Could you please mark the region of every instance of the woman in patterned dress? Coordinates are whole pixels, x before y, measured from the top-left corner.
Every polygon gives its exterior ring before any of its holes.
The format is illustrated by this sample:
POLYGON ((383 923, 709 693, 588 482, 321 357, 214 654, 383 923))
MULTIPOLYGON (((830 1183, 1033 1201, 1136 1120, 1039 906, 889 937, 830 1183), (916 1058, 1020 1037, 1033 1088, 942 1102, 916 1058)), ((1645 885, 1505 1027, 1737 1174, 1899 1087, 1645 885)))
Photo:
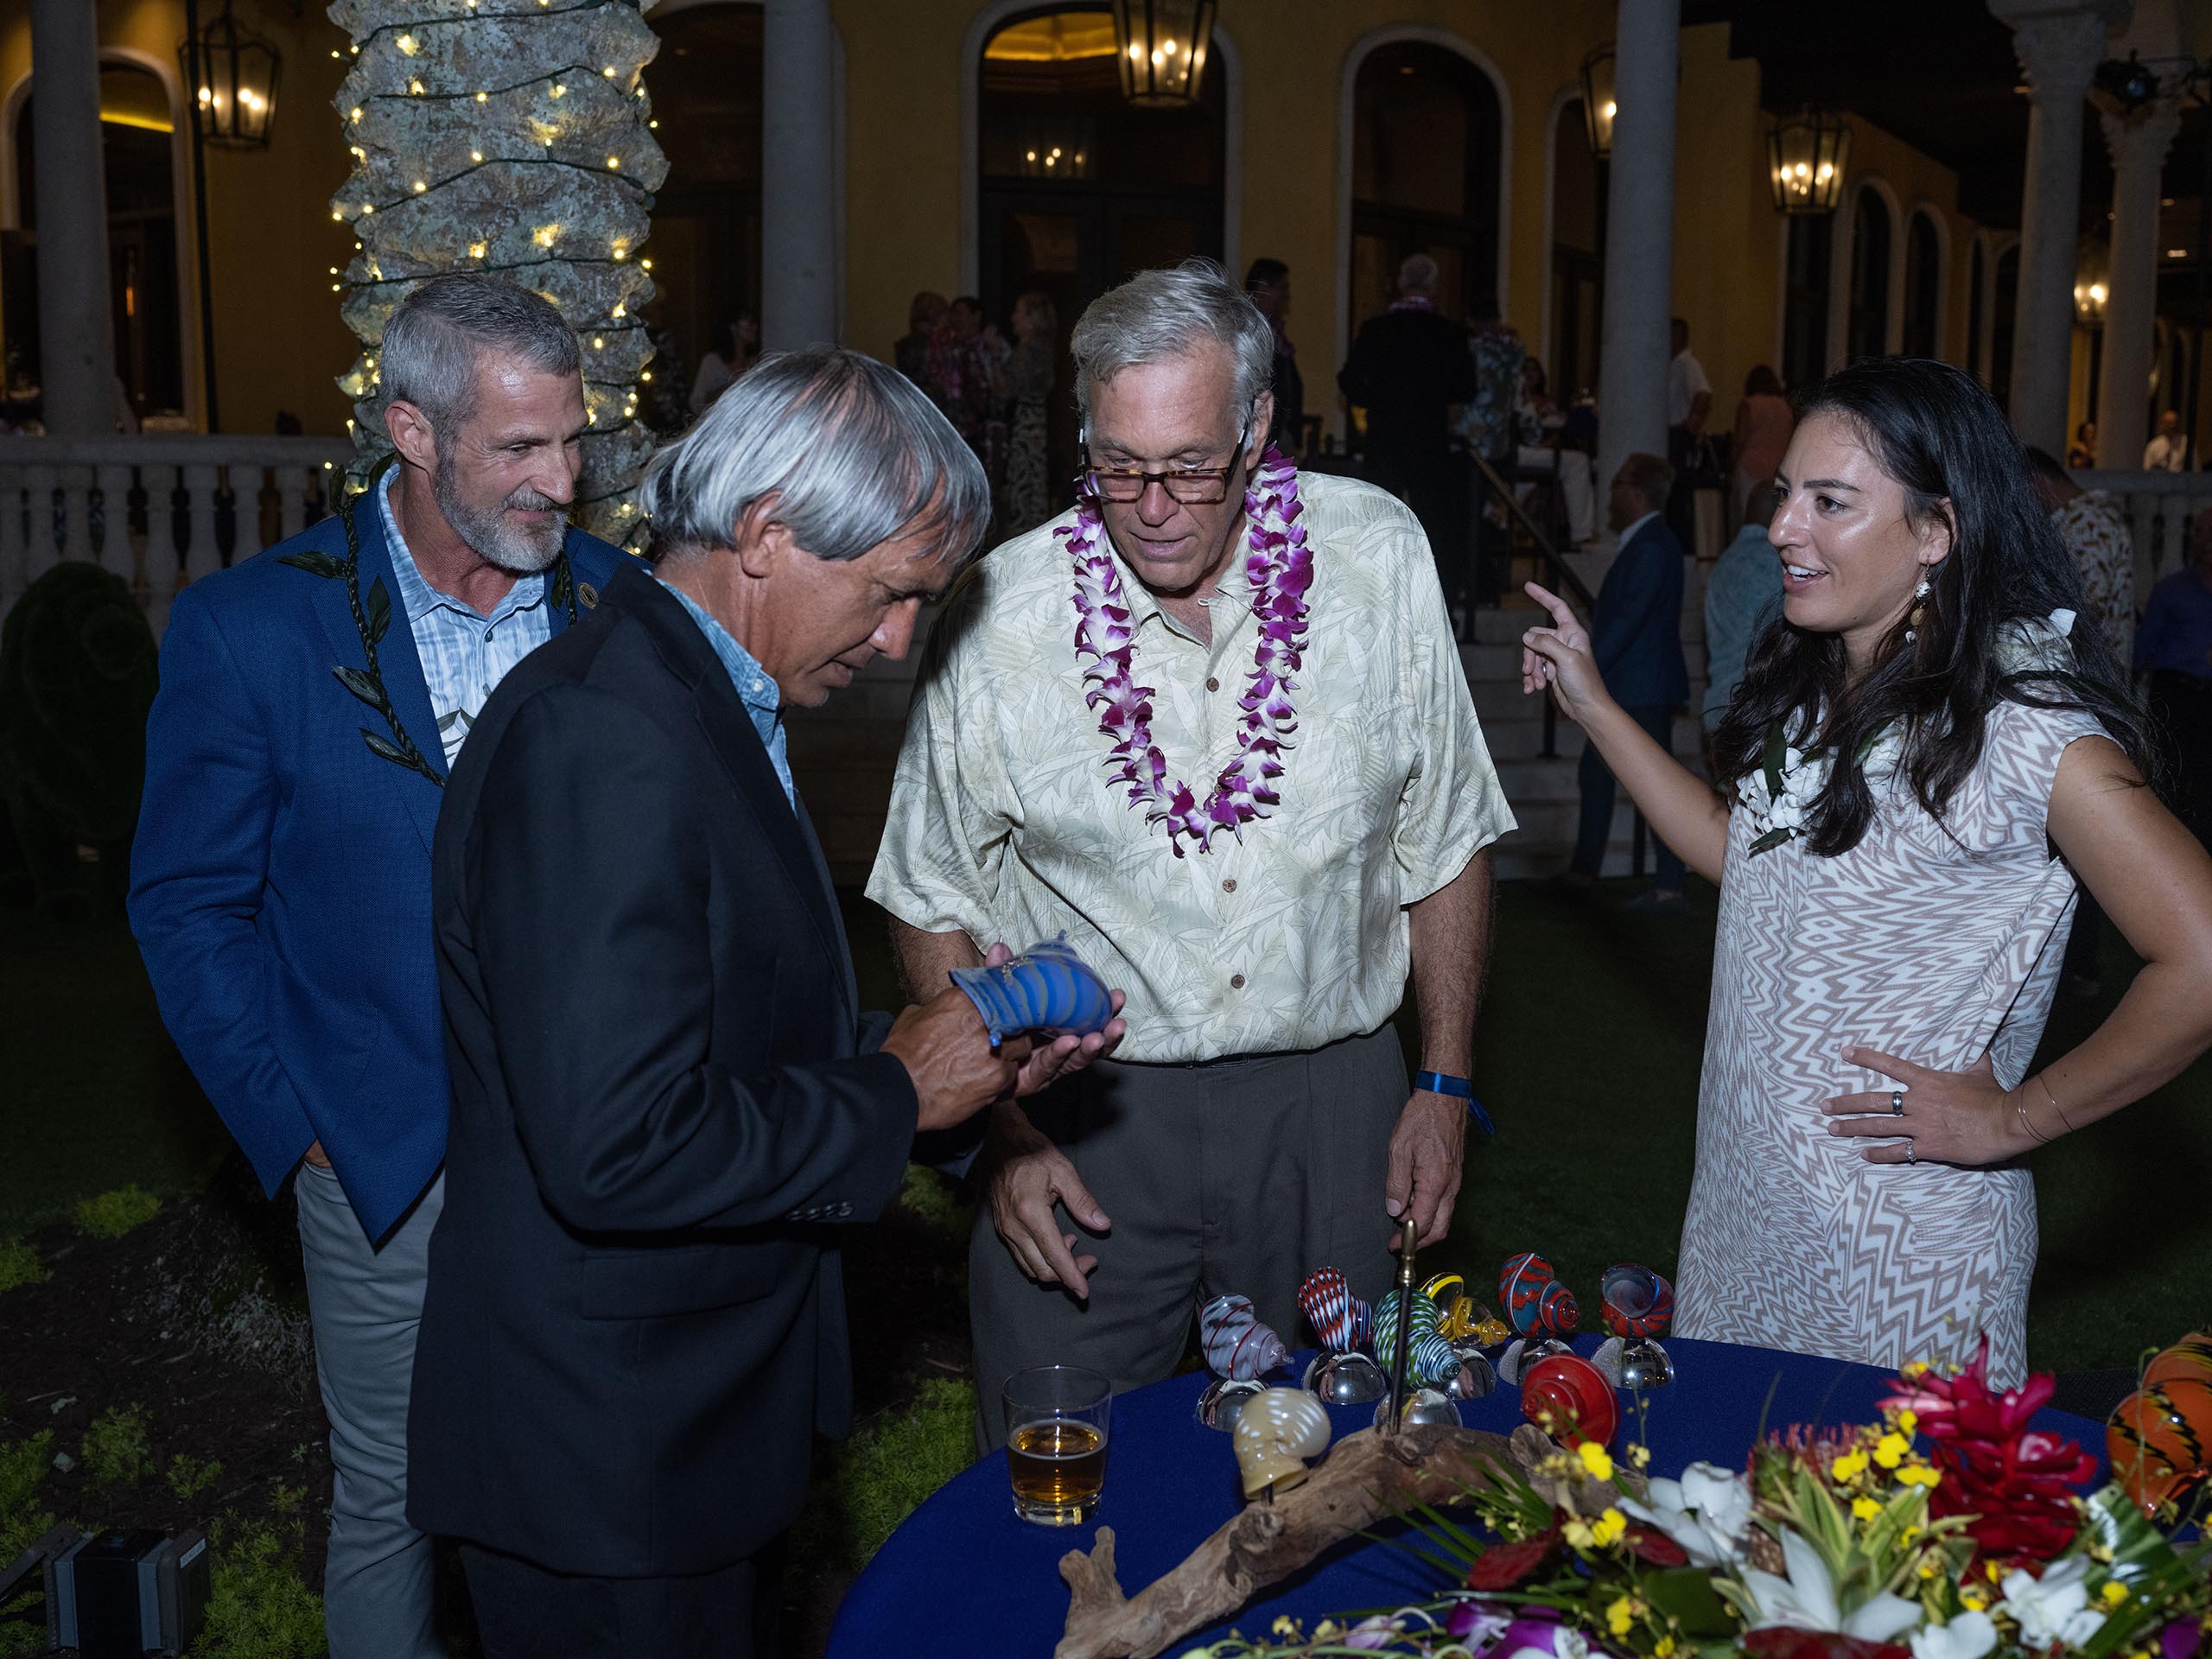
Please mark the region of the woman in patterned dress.
POLYGON ((1677 764, 1606 696, 1581 624, 1557 597, 1531 587, 1554 622, 1524 635, 1524 689, 1548 690, 1586 732, 1662 837, 1722 892, 1693 1187, 1681 1246, 1678 1332, 1885 1364, 1966 1356, 1986 1332, 1997 1382, 2024 1376, 2025 1301, 2037 1243, 2033 1190, 2022 1156, 2154 1090, 2212 1045, 2212 861, 2143 784, 2143 729, 2099 630, 2071 626, 2080 584, 2030 484, 2021 446, 1984 390, 1942 363, 1882 359, 1846 367, 1808 394, 1781 468, 1770 537, 1784 569, 1783 612, 1759 641, 1714 743, 1724 795, 1677 764), (2096 899, 2145 964, 2101 1028, 2034 1076, 2028 1073, 2050 1005, 2078 880, 2096 899))
POLYGON ((1010 439, 1006 469, 1001 489, 1000 519, 996 533, 1009 539, 1052 518, 1047 453, 1047 404, 1055 378, 1056 312, 1050 300, 1041 293, 1024 293, 1015 302, 1011 321, 1015 344, 1001 371, 999 394, 1012 405, 1010 439))

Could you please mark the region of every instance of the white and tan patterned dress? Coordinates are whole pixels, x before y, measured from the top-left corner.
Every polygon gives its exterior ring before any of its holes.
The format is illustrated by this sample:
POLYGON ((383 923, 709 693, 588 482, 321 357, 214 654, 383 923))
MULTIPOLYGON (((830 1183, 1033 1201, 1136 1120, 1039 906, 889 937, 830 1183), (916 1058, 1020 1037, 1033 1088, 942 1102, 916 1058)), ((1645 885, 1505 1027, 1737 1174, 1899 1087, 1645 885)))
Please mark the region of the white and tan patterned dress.
POLYGON ((1867 1164, 1865 1140, 1828 1135, 1821 1104, 1839 1093, 1891 1089, 1889 1080, 1840 1059, 1845 1045, 1858 1044, 1934 1068, 1961 1071, 1991 1052, 1999 1079, 2010 1088, 2028 1068, 2048 1016, 2076 893, 2073 875, 2046 844, 2047 804, 2062 753, 2072 741, 2102 731, 2089 716, 2004 702, 1988 715, 1984 755, 1938 823, 1899 780, 1885 787, 1864 840, 1840 857, 1815 856, 1801 838, 1753 856, 1751 813, 1734 810, 1726 857, 1693 1188, 1681 1243, 1676 1331, 1684 1337, 1783 1348, 1891 1367, 1916 1358, 1967 1357, 1980 1331, 1991 1335, 1993 1380, 2009 1387, 2024 1376, 2024 1312, 2038 1240, 2033 1187, 2026 1169, 1867 1164))

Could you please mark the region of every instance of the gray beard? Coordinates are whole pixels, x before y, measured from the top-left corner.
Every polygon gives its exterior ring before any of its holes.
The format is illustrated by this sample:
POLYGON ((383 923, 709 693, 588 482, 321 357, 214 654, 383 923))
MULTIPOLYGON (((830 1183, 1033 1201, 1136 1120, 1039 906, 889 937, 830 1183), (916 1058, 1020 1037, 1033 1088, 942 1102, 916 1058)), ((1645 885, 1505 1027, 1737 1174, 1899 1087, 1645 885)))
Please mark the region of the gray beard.
POLYGON ((443 517, 465 544, 492 565, 517 575, 532 575, 546 570, 562 553, 566 526, 557 521, 538 531, 511 524, 503 517, 508 506, 557 508, 559 504, 537 497, 535 492, 522 490, 488 511, 474 510, 461 499, 450 466, 440 466, 432 480, 434 498, 443 517))

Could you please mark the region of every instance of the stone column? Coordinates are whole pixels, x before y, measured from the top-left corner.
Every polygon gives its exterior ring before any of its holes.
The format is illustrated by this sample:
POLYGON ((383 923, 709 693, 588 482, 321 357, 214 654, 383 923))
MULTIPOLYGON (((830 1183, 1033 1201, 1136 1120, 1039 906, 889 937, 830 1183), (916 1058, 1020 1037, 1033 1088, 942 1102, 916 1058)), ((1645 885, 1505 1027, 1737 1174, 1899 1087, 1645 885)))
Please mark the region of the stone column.
POLYGON ((2021 248, 2009 413, 2021 439, 2063 457, 2065 449, 2074 306, 2072 290, 2079 231, 2080 174, 2084 99, 2096 64, 2103 55, 2109 21, 2125 21, 2133 0, 2105 0, 2087 5, 2067 0, 1990 0, 1992 12, 2013 28, 2016 54, 2028 80, 2031 102, 2024 194, 2021 248))
POLYGON ((1615 118, 1611 159, 1599 403, 1598 481, 1600 500, 1625 454, 1639 451, 1665 456, 1668 446, 1666 404, 1669 342, 1679 0, 1620 0, 1615 39, 1615 118))
POLYGON ((2154 344, 2162 169, 2180 122, 2180 100, 2168 95, 2126 120, 2107 113, 2103 118, 2104 135, 2114 167, 2110 257, 2097 408, 2100 465, 2129 470, 2138 468, 2147 438, 2147 390, 2154 344))
POLYGON ((828 0, 766 0, 764 7, 761 326, 764 348, 790 349, 836 341, 839 296, 836 291, 835 158, 837 153, 835 35, 828 0))
POLYGON ((31 23, 42 420, 51 435, 74 437, 110 435, 115 424, 114 363, 95 10, 82 0, 32 0, 31 23))

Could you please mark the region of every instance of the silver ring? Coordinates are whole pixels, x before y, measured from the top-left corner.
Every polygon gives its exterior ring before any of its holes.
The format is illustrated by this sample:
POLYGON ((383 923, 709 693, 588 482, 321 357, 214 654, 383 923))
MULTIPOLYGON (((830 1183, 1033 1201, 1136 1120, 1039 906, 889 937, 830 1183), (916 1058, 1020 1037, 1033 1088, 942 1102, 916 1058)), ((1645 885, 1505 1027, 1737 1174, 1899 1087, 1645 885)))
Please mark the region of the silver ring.
POLYGON ((1893 1090, 1891 1094, 1891 1116, 1903 1116, 1904 1109, 1904 1096, 1902 1090, 1893 1090))
POLYGON ((1916 1148, 1912 1139, 1908 1137, 1907 1141, 1905 1163, 1913 1164, 1916 1163, 1916 1148))

